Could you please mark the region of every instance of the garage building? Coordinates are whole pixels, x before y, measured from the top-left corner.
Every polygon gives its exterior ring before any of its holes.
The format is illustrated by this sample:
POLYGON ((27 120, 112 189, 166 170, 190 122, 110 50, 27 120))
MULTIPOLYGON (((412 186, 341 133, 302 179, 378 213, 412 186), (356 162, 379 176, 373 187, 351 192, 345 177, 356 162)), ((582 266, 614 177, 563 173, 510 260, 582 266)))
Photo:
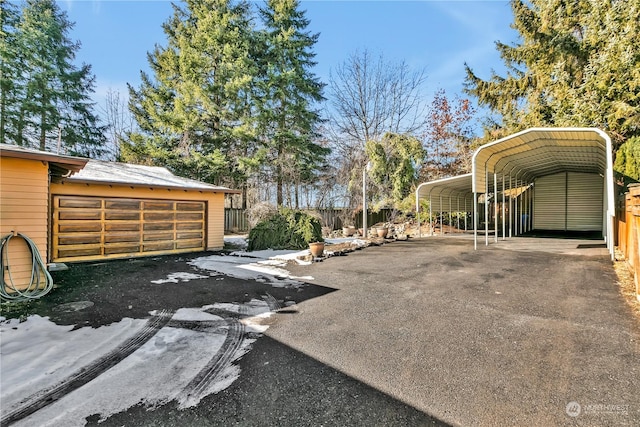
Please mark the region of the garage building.
MULTIPOLYGON (((29 238, 47 263, 111 259, 221 249, 224 244, 224 195, 238 191, 176 176, 164 168, 93 160, 53 154, 2 143, 0 147, 0 236, 21 234, 29 238)), ((18 288, 29 284, 32 268, 31 251, 21 239, 11 239, 6 250, 10 264, 11 278, 18 288)), ((9 280, 7 270, 3 279, 9 280)))

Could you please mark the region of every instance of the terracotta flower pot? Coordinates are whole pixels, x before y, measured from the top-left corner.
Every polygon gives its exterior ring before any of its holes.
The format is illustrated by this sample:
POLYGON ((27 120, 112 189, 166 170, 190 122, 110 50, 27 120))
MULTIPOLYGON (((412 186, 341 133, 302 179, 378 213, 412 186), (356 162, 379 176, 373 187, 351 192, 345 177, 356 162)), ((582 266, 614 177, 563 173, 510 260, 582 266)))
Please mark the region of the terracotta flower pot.
POLYGON ((353 235, 356 231, 355 227, 351 226, 347 226, 349 227, 343 227, 342 231, 344 236, 348 237, 353 235))
POLYGON ((313 257, 317 258, 322 256, 324 252, 325 243, 323 242, 311 242, 313 243, 309 243, 309 248, 310 252, 313 257))
POLYGON ((384 238, 386 237, 388 232, 388 228, 384 227, 379 227, 375 230, 377 230, 377 233, 378 237, 384 238))

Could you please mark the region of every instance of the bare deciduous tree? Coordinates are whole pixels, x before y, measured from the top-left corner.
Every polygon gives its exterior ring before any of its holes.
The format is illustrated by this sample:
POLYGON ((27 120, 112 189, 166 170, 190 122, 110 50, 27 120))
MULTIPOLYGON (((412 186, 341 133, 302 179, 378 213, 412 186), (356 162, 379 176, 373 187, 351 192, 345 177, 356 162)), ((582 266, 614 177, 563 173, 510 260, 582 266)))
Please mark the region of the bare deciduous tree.
POLYGON ((386 60, 382 54, 375 56, 365 49, 352 54, 330 74, 328 87, 330 103, 328 112, 331 146, 334 157, 335 177, 337 184, 344 188, 346 204, 353 208, 361 201, 359 181, 366 159, 364 148, 367 141, 380 139, 388 132, 397 134, 414 135, 421 133, 425 125, 426 111, 422 90, 426 80, 426 70, 411 70, 407 63, 403 61, 396 63, 386 60))
POLYGON ((108 127, 106 132, 107 142, 105 147, 110 160, 120 161, 120 144, 125 134, 134 130, 135 126, 135 121, 128 108, 127 102, 121 98, 120 92, 110 88, 107 92, 104 105, 101 109, 108 127))

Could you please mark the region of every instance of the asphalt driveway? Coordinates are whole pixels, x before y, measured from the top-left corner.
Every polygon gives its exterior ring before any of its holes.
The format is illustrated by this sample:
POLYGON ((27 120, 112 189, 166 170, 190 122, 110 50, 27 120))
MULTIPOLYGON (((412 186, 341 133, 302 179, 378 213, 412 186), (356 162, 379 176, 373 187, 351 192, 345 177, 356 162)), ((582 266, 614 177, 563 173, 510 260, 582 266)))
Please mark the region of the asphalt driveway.
MULTIPOLYGON (((78 355, 79 370, 67 377, 62 367, 51 367, 42 378, 52 377, 49 387, 35 383, 36 392, 26 397, 3 389, 3 425, 192 426, 309 426, 536 425, 640 425, 640 324, 619 294, 614 270, 606 250, 597 242, 518 238, 474 250, 468 238, 429 237, 371 247, 310 265, 286 266, 295 280, 278 277, 237 278, 214 271, 220 263, 203 254, 78 265, 56 275, 58 286, 43 302, 34 302, 29 311, 49 319, 38 321, 78 355), (82 337, 103 334, 102 352, 78 345, 82 337), (116 336, 107 331, 125 325, 116 336)), ((25 373, 30 359, 47 363, 46 355, 11 353, 11 336, 30 322, 3 326, 1 361, 23 357, 25 373)), ((28 379, 21 370, 2 374, 28 379)), ((234 256, 222 260, 239 262, 234 256)))
MULTIPOLYGON (((619 293, 616 276, 606 250, 595 242, 554 239, 514 239, 474 250, 471 240, 446 238, 424 238, 372 248, 303 268, 318 283, 338 290, 300 304, 300 314, 280 319, 268 330, 266 335, 448 424, 465 426, 486 425, 552 426, 557 425, 640 425, 640 326, 619 293)), ((291 270, 300 273, 302 266, 291 270)))

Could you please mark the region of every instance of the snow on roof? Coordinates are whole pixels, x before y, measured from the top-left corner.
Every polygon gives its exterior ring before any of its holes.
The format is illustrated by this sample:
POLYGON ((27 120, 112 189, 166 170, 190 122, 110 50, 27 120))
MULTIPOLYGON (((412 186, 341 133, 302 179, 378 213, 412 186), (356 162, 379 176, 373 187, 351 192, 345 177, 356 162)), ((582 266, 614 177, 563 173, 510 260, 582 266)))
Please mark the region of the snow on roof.
POLYGON ((141 165, 94 160, 90 160, 83 169, 64 181, 69 182, 123 184, 137 186, 151 186, 155 187, 189 189, 204 191, 235 193, 236 191, 231 189, 173 175, 169 170, 163 167, 141 165))

